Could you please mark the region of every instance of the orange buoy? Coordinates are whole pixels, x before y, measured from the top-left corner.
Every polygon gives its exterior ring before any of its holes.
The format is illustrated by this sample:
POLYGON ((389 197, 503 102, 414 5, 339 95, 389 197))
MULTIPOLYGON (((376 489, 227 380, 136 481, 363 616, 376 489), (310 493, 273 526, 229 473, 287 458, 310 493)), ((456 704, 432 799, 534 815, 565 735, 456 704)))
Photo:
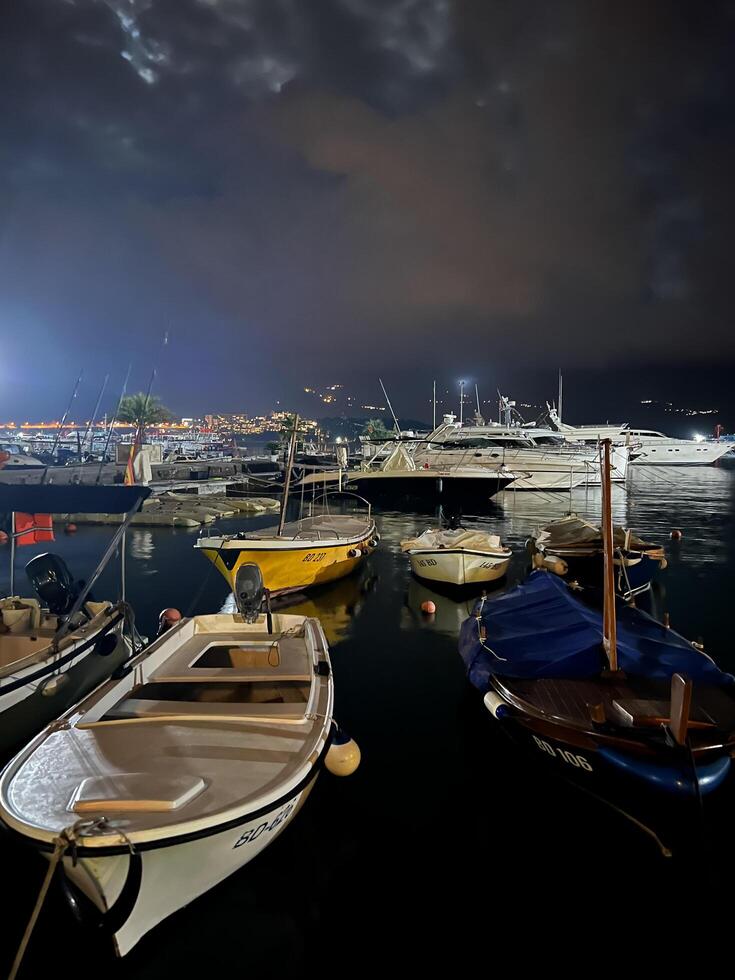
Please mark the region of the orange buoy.
POLYGON ((675 529, 671 531, 670 536, 671 540, 681 540, 682 536, 682 531, 679 529, 675 529))
POLYGON ((77 532, 77 525, 73 523, 68 523, 65 527, 65 533, 69 534, 77 532))
POLYGON ((8 534, 4 531, 0 531, 0 545, 8 544, 7 543, 9 539, 9 538, 8 534))
POLYGON ((181 621, 182 615, 178 609, 171 607, 167 607, 161 611, 159 615, 158 630, 158 637, 174 625, 181 621))
POLYGON ((436 611, 436 607, 435 603, 431 600, 427 600, 421 603, 421 611, 427 614, 434 614, 436 611))

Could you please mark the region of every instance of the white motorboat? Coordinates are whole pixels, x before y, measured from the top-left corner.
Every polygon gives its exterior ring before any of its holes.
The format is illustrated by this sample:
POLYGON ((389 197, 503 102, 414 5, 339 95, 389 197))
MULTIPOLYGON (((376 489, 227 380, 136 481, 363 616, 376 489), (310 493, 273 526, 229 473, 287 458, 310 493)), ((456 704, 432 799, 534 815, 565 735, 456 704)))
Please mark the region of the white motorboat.
POLYGON ((493 581, 500 578, 506 573, 512 554, 511 549, 504 547, 497 535, 476 530, 456 529, 428 529, 417 537, 400 543, 401 550, 409 556, 413 572, 418 576, 432 581, 461 586, 493 581))
POLYGON ((354 490, 371 500, 388 499, 395 503, 419 499, 425 501, 453 503, 454 502, 487 504, 495 495, 511 486, 517 478, 527 475, 509 471, 502 466, 458 465, 443 462, 431 463, 425 460, 420 466, 403 443, 396 443, 389 456, 378 468, 372 469, 365 464, 363 469, 317 471, 306 475, 297 486, 305 491, 332 488, 354 490))
POLYGON ((355 768, 360 755, 353 742, 345 764, 344 746, 333 740, 333 682, 327 645, 319 621, 302 616, 259 613, 264 588, 256 566, 250 565, 238 577, 239 613, 195 616, 175 624, 112 679, 50 726, 15 757, 0 776, 0 818, 10 831, 61 865, 71 896, 82 894, 97 926, 108 933, 119 956, 128 952, 150 929, 253 859, 288 826, 310 793, 323 762, 343 776, 355 768), (60 838, 75 847, 52 857, 60 838))
MULTIPOLYGON (((132 652, 135 637, 129 607, 123 602, 93 602, 90 597, 91 588, 112 555, 128 522, 123 522, 86 586, 74 580, 62 558, 50 553, 37 555, 25 566, 35 594, 30 597, 15 594, 15 546, 34 532, 19 529, 20 521, 11 520, 11 594, 0 602, 0 754, 16 748, 111 674, 132 652), (130 626, 130 638, 124 635, 125 626, 130 626)), ((17 515, 26 510, 40 518, 40 512, 75 505, 80 510, 107 510, 132 517, 151 491, 138 487, 89 487, 0 484, 0 511, 17 515)))
POLYGON ((24 472, 31 470, 44 469, 44 463, 29 452, 27 448, 17 443, 5 442, 0 442, 0 470, 7 473, 24 472))
MULTIPOLYGON (((412 454, 417 464, 465 466, 504 466, 518 473, 517 479, 510 485, 509 490, 553 490, 568 491, 579 486, 599 485, 599 463, 597 450, 581 444, 573 445, 553 430, 527 429, 495 423, 467 424, 461 425, 449 414, 423 443, 416 443, 412 454)), ((613 479, 617 482, 625 482, 628 462, 628 449, 622 445, 616 449, 613 459, 613 479)))

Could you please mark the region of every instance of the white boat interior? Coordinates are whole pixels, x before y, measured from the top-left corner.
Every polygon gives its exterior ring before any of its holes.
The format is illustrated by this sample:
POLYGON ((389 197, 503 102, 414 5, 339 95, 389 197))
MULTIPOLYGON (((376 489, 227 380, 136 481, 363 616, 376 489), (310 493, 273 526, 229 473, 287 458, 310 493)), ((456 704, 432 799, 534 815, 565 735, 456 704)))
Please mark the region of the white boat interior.
POLYGON ((277 799, 311 770, 325 745, 331 723, 333 694, 326 643, 318 621, 298 616, 273 615, 273 633, 267 631, 265 615, 249 625, 240 614, 216 614, 185 619, 132 661, 123 678, 110 680, 41 734, 6 768, 0 787, 3 820, 31 837, 46 841, 84 815, 115 817, 100 834, 85 838, 85 846, 107 846, 124 841, 150 841, 216 824, 277 799))

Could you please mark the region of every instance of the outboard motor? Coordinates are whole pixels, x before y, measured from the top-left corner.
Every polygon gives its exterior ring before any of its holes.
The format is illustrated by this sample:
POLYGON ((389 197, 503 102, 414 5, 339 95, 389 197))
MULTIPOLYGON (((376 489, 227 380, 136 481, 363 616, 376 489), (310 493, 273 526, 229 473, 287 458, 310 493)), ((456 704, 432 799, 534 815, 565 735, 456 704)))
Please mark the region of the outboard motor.
MULTIPOLYGON (((246 623, 255 623, 262 609, 264 598, 268 600, 269 596, 267 591, 264 587, 261 570, 256 563, 248 563, 240 566, 236 572, 234 594, 237 611, 244 616, 246 623)), ((270 608, 270 604, 267 600, 268 622, 268 632, 272 631, 270 608)))
POLYGON ((44 606, 55 616, 64 616, 70 612, 79 593, 79 588, 66 564, 60 556, 52 553, 44 553, 30 560, 25 567, 26 572, 33 588, 44 606))

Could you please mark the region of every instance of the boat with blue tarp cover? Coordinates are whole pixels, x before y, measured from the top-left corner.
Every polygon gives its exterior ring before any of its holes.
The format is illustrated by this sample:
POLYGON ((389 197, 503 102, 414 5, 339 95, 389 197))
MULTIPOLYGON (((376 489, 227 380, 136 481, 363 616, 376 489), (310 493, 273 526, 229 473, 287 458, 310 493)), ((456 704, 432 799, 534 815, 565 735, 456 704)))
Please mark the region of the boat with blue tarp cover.
POLYGON ((525 582, 505 594, 481 598, 461 628, 459 645, 470 682, 483 693, 486 710, 513 736, 576 783, 614 806, 655 838, 665 854, 705 820, 714 800, 732 802, 732 757, 735 752, 735 677, 719 668, 701 648, 642 611, 615 599, 609 481, 603 481, 603 529, 605 540, 605 583, 603 611, 585 603, 563 580, 544 570, 534 571, 525 582))

